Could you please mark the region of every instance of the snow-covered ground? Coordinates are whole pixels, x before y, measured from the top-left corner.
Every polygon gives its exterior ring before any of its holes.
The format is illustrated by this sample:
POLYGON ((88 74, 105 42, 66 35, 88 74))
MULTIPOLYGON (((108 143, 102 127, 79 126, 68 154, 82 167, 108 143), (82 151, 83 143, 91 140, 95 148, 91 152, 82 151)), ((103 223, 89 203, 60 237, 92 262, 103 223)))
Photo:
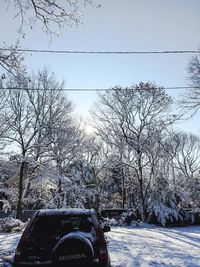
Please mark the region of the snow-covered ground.
POLYGON ((0 267, 8 266, 10 266, 6 264, 5 261, 2 260, 2 258, 6 257, 6 259, 11 260, 13 259, 15 249, 19 240, 21 236, 21 233, 14 233, 8 234, 10 233, 0 233, 0 267))
POLYGON ((139 266, 144 267, 148 266, 157 267, 200 267, 200 226, 190 226, 188 227, 172 228, 150 227, 144 228, 136 227, 138 228, 118 227, 112 228, 112 230, 108 235, 110 251, 113 267, 135 267, 139 266))
MULTIPOLYGON (((112 227, 112 231, 106 234, 109 241, 109 248, 111 256, 112 267, 135 267, 139 266, 144 267, 148 266, 155 267, 200 267, 200 226, 194 226, 175 228, 165 228, 150 226, 146 227, 112 227)), ((21 234, 8 234, 0 233, 0 257, 7 256, 12 257, 16 246, 21 234)), ((6 266, 0 260, 0 267, 6 266)))

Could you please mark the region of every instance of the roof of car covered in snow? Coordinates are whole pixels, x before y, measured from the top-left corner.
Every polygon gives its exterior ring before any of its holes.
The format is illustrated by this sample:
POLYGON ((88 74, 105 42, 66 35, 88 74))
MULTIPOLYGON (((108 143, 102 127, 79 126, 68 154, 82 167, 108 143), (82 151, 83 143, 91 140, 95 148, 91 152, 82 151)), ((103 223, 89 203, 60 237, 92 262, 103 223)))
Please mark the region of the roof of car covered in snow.
POLYGON ((95 213, 96 212, 92 209, 83 209, 75 208, 72 208, 68 209, 46 209, 40 210, 35 214, 38 216, 47 216, 64 215, 89 215, 93 213, 95 213))

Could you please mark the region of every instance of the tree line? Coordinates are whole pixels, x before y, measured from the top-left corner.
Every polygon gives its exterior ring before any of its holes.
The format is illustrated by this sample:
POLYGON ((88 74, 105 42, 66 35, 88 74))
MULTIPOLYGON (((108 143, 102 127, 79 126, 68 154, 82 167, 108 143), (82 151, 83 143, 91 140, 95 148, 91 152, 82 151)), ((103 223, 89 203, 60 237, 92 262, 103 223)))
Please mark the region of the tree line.
MULTIPOLYGON (((5 158, 1 165, 1 189, 0 196, 3 209, 16 209, 16 217, 20 218, 23 209, 81 207, 110 208, 131 208, 144 222, 155 216, 162 224, 168 219, 179 219, 181 210, 188 209, 198 209, 200 205, 200 181, 199 177, 200 165, 200 144, 199 137, 174 130, 174 125, 183 117, 179 113, 173 114, 173 100, 162 87, 150 82, 140 84, 125 88, 119 86, 114 87, 99 95, 97 102, 91 111, 90 123, 94 130, 93 134, 87 135, 82 123, 73 114, 73 104, 64 94, 62 90, 64 83, 57 81, 55 75, 44 69, 28 76, 25 72, 16 77, 12 75, 5 80, 1 87, 0 110, 0 133, 1 155, 6 151, 9 158, 9 167, 14 169, 14 179, 5 175, 5 158)), ((181 104, 184 108, 188 108, 188 104, 191 100, 188 95, 181 104)), ((197 69, 191 73, 191 82, 196 82, 197 69)), ((194 89, 195 95, 199 89, 194 89)), ((196 113, 197 104, 194 108, 196 113)), ((190 64, 194 63, 194 58, 190 64)))
MULTIPOLYGON (((167 95, 163 88, 151 82, 138 84, 128 88, 114 87, 99 95, 98 100, 91 113, 90 123, 95 131, 92 135, 86 134, 82 122, 73 116, 73 103, 64 95, 62 90, 64 83, 57 80, 54 74, 45 69, 28 75, 23 64, 23 54, 18 51, 19 41, 11 47, 4 45, 0 52, 0 65, 3 70, 0 89, 0 155, 2 159, 0 166, 0 194, 1 208, 5 210, 16 209, 16 217, 20 218, 23 209, 81 207, 110 208, 132 208, 142 221, 147 221, 154 216, 163 224, 167 220, 180 218, 182 209, 200 209, 200 182, 199 178, 200 164, 199 160, 200 148, 199 137, 177 131, 174 126, 188 114, 196 115, 200 107, 200 60, 198 56, 192 58, 188 68, 191 89, 186 90, 185 94, 179 104, 182 109, 179 113, 173 114, 174 106, 173 99, 167 95)), ((38 25, 51 36, 59 33, 62 28, 70 24, 79 23, 80 19, 79 12, 83 4, 88 3, 94 6, 94 2, 89 0, 63 1, 10 0, 5 2, 15 6, 19 36, 19 40, 25 37, 25 25, 31 29, 38 25)))

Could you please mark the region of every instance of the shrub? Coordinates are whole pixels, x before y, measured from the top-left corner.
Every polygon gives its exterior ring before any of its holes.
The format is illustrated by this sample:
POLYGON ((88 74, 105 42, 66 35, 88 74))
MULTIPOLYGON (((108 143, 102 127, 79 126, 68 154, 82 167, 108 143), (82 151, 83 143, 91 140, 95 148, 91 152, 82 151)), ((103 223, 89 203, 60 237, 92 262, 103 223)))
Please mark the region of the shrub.
POLYGON ((0 231, 5 232, 11 232, 22 231, 25 227, 27 224, 28 223, 24 223, 17 219, 15 219, 11 217, 6 217, 8 218, 4 218, 0 219, 0 231))

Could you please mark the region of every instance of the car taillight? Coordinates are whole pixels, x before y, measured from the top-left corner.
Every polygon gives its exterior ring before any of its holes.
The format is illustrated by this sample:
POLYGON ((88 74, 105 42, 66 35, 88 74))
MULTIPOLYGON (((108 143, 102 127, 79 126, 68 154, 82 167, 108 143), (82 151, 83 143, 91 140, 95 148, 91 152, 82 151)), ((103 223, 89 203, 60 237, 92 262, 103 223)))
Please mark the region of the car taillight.
POLYGON ((18 247, 15 252, 14 259, 14 261, 15 263, 20 261, 21 253, 20 249, 18 247))
POLYGON ((100 248, 100 252, 99 250, 100 256, 99 254, 100 258, 100 261, 105 262, 107 262, 108 258, 107 250, 104 248, 100 248))
POLYGON ((107 262, 108 258, 107 247, 106 242, 104 238, 104 235, 101 229, 98 229, 97 234, 98 234, 99 246, 99 258, 101 262, 107 262))

